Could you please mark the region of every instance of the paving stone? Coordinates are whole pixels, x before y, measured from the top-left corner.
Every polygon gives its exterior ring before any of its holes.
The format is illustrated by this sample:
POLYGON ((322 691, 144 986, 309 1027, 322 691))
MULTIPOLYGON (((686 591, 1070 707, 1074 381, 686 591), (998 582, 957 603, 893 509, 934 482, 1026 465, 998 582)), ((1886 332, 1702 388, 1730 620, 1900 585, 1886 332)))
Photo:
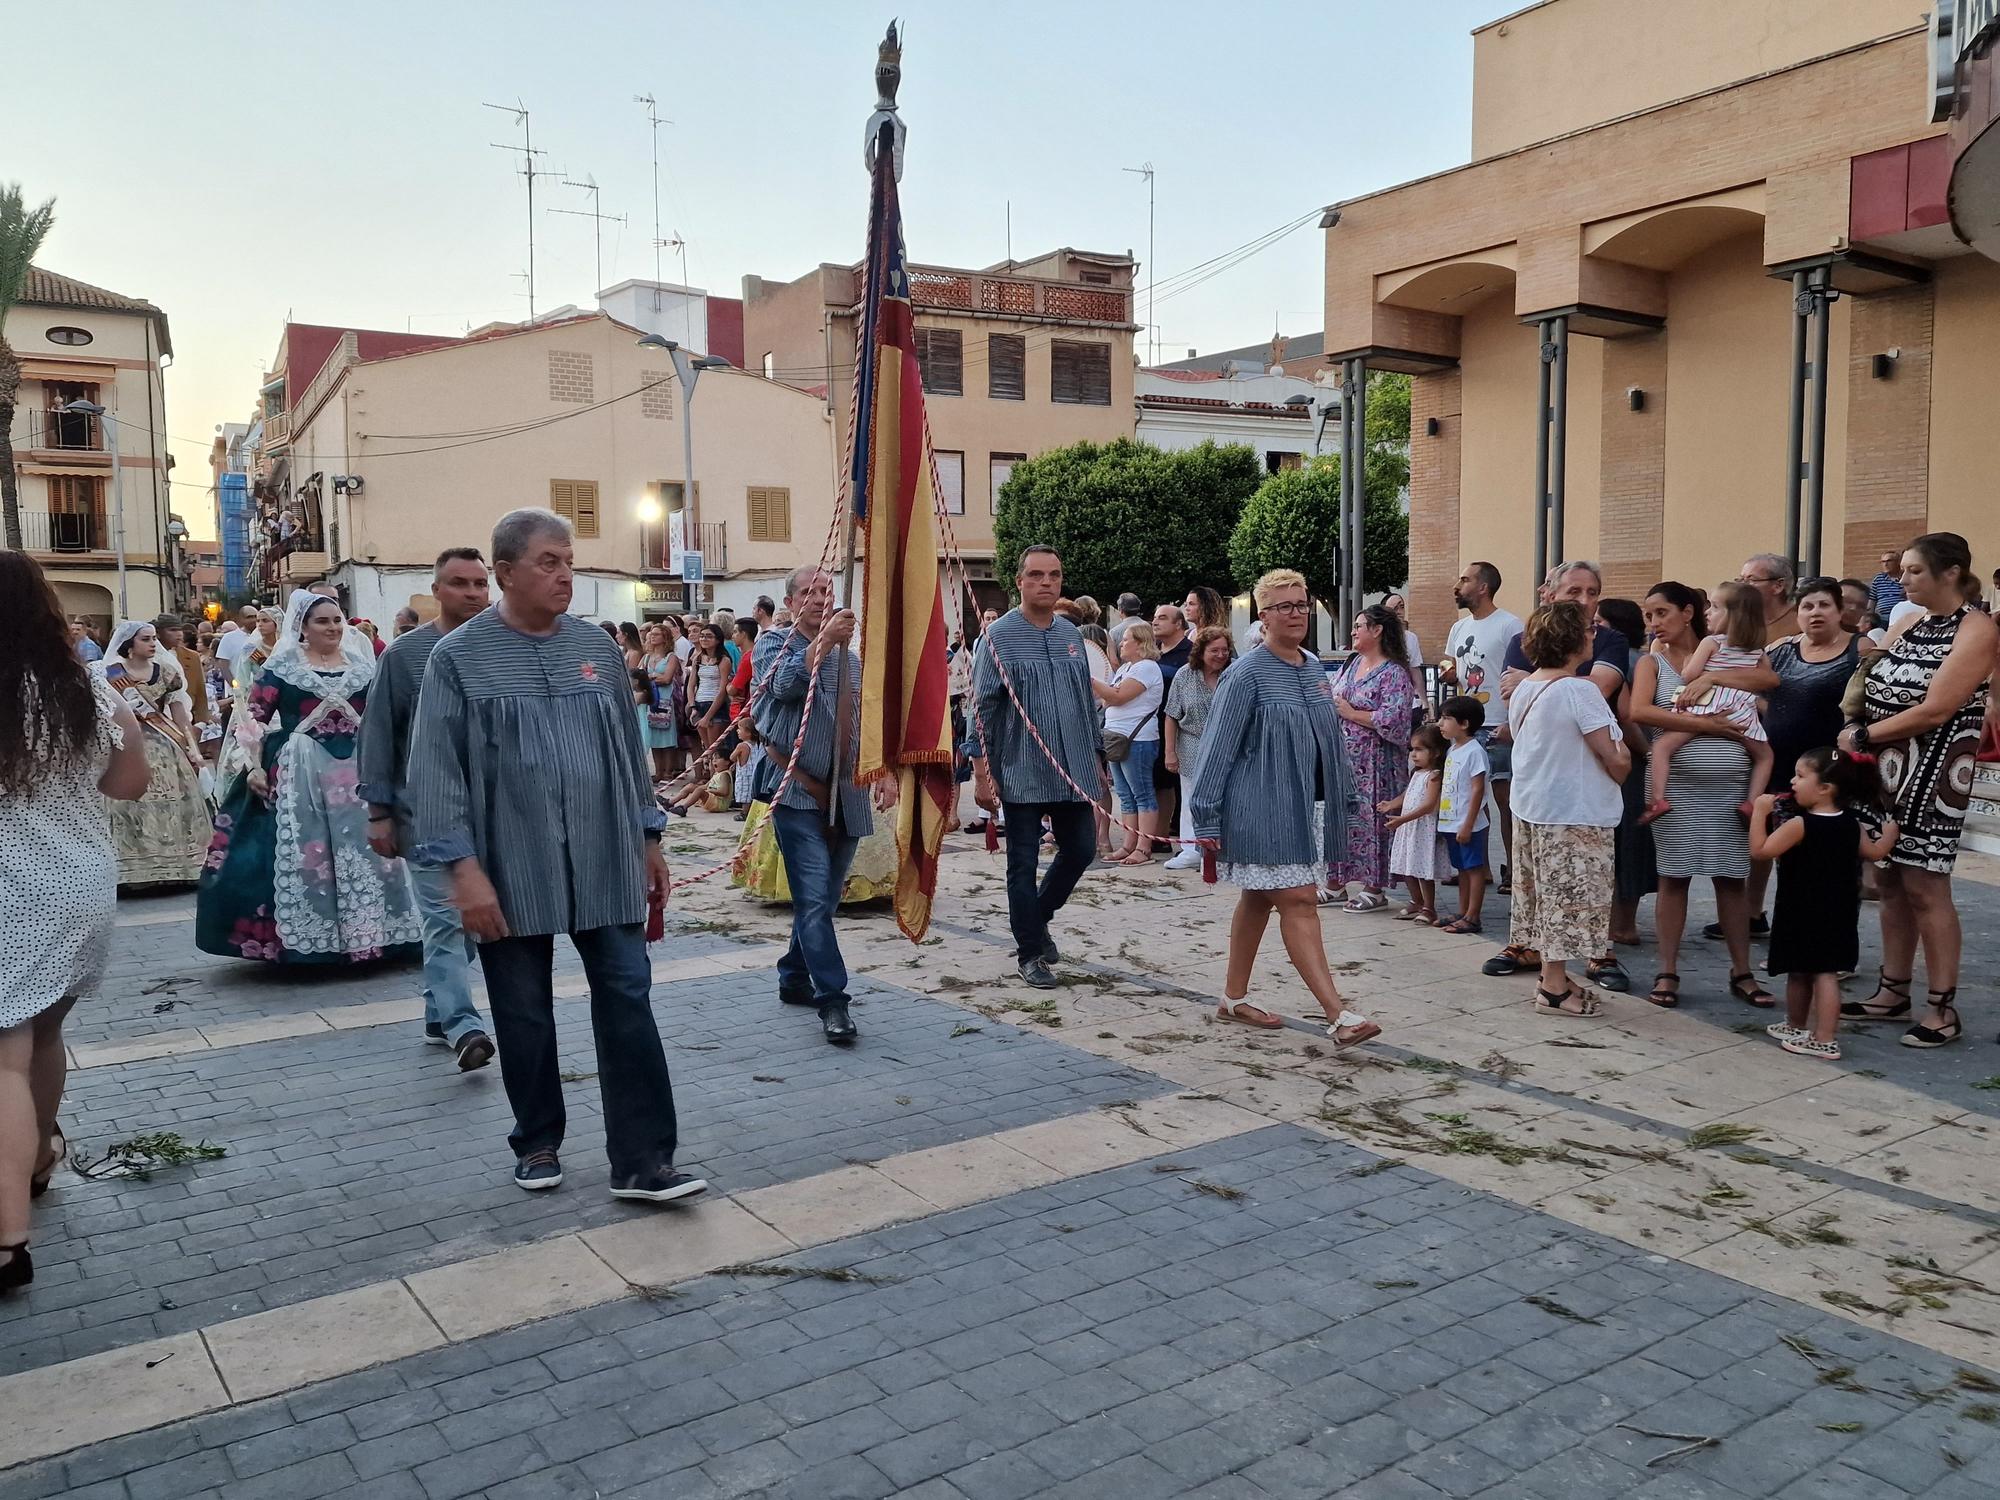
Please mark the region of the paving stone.
MULTIPOLYGON (((1680 1266, 1654 1267, 1581 1231, 1404 1169, 1334 1185, 1366 1190, 1369 1219, 1249 1215, 1240 1203, 1182 1203, 1141 1161, 800 1252, 801 1263, 850 1265, 893 1279, 879 1285, 704 1277, 665 1302, 606 1304, 491 1334, 72 1454, 67 1464, 24 1471, 23 1497, 104 1484, 125 1495, 267 1494, 289 1500, 345 1491, 373 1500, 647 1494, 693 1500, 737 1494, 835 1500, 919 1495, 974 1500, 1139 1495, 1148 1500, 1451 1496, 1745 1500, 1888 1500, 1895 1489, 1986 1499, 2000 1490, 2000 1433, 1959 1416, 1956 1402, 1917 1408, 1829 1389, 1775 1334, 1796 1327, 1887 1390, 1948 1385, 1954 1362, 1680 1266), (1663 1474, 1643 1465, 1668 1445, 1616 1427, 1621 1418, 1661 1430, 1716 1432, 1726 1443, 1663 1474), (1519 1283, 1560 1288, 1549 1294, 1604 1321, 1577 1328, 1525 1302, 1519 1283), (1436 1281, 1416 1261, 1448 1255, 1482 1268, 1436 1281), (1063 1275, 1059 1299, 1022 1307, 1017 1295, 1063 1275), (1249 1233, 1214 1250, 1197 1232, 1221 1226, 1249 1233), (1384 1291, 1371 1283, 1408 1276, 1424 1284, 1384 1291), (1857 1435, 1821 1431, 1847 1419, 1866 1423, 1857 1435), (1366 1260, 1369 1243, 1401 1267, 1366 1260), (1033 1270, 1041 1246, 1064 1254, 1033 1270)), ((1257 1201, 1294 1203, 1348 1157, 1289 1127, 1268 1127, 1173 1155, 1209 1180, 1246 1183, 1257 1201)), ((656 1235, 676 1222, 632 1218, 656 1235)))

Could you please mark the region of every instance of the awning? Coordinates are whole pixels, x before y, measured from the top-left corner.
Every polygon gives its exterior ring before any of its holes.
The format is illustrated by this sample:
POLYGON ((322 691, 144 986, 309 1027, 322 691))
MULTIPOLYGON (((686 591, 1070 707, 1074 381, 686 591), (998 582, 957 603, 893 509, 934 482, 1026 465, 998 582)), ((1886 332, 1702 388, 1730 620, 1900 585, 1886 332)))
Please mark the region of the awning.
POLYGON ((46 357, 35 357, 20 360, 21 374, 24 379, 105 384, 116 381, 118 366, 111 360, 58 359, 46 357))

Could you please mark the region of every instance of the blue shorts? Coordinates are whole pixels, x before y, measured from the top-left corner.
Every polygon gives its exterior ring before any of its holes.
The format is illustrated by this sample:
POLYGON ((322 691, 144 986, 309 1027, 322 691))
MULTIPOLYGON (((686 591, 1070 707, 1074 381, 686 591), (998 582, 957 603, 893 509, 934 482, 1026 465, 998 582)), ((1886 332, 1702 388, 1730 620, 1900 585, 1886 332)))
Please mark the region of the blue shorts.
POLYGON ((1461 872, 1484 868, 1488 865, 1487 850, 1489 830, 1482 828, 1473 833, 1469 842, 1461 845, 1455 832, 1443 836, 1449 862, 1453 869, 1461 872))

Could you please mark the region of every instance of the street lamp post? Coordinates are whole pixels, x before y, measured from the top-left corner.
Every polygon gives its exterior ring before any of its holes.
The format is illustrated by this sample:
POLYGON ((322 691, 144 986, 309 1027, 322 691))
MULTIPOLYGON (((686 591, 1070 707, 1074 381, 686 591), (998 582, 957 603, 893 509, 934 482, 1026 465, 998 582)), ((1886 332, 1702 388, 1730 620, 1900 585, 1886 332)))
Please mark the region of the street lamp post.
POLYGON ((728 366, 728 361, 716 356, 695 356, 681 345, 658 334, 647 334, 636 341, 640 347, 664 349, 671 358, 680 384, 684 447, 683 506, 686 530, 683 567, 686 612, 696 613, 698 580, 686 578, 686 553, 692 551, 699 560, 702 555, 692 451, 692 399, 701 370, 728 366))
POLYGON ((114 551, 116 560, 119 617, 121 621, 129 617, 126 548, 120 483, 121 469, 116 414, 98 403, 84 399, 77 399, 65 404, 60 410, 98 417, 102 421, 111 462, 110 499, 114 551))

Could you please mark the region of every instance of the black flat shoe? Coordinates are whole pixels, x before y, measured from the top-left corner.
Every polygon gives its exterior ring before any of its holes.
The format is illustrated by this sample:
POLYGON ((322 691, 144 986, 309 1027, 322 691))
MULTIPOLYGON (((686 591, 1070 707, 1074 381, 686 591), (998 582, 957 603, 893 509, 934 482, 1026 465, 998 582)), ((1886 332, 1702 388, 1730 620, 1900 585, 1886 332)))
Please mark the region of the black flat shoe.
POLYGON ((1960 1040, 1963 1033, 1962 1024, 1954 1005, 1956 991, 1955 987, 1947 991, 1928 991, 1932 1007, 1947 1014, 1949 1018, 1944 1027, 1933 1027, 1921 1024, 1913 1026, 1899 1039, 1902 1045, 1915 1048, 1932 1049, 1944 1047, 1960 1040))
POLYGON ((1632 985, 1629 976, 1613 954, 1587 964, 1587 978, 1601 988, 1611 992, 1628 993, 1632 985))
POLYGON ((8 1258, 0 1261, 0 1296, 33 1283, 34 1275, 33 1263, 27 1245, 24 1243, 16 1246, 0 1247, 0 1253, 8 1258))
POLYGON ((820 1015, 824 1034, 828 1042, 837 1045, 849 1045, 858 1038, 858 1029, 853 1021, 845 1004, 821 1006, 820 1015))
POLYGON ((1733 997, 1758 1008, 1772 1008, 1775 1002, 1773 996, 1758 985, 1752 972, 1730 975, 1729 991, 1733 997))
POLYGON ((781 989, 779 996, 781 1004, 806 1007, 816 1006, 818 1002, 810 991, 788 992, 781 989))
POLYGON ((1886 992, 1899 998, 1897 1004, 1887 1009, 1871 1008, 1867 1001, 1843 1001, 1839 1014, 1845 1019, 1862 1020, 1888 1020, 1899 1019, 1910 1014, 1912 1009, 1908 987, 1911 981, 1907 978, 1892 979, 1883 971, 1878 971, 1878 993, 1886 992))

